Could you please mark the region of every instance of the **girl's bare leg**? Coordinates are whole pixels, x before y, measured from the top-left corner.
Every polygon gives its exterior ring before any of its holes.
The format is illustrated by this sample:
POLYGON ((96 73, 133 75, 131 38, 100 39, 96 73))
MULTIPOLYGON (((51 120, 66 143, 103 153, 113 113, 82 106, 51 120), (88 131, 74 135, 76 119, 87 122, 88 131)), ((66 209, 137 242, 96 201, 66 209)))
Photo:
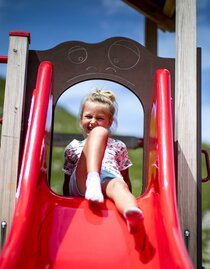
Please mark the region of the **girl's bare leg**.
POLYGON ((103 158, 107 143, 108 137, 108 132, 105 128, 101 127, 95 127, 89 134, 87 138, 79 161, 76 170, 77 184, 80 192, 85 194, 86 199, 101 202, 103 202, 103 197, 101 189, 100 179, 99 175, 103 158))
POLYGON ((130 232, 136 232, 140 222, 141 224, 144 218, 143 213, 138 207, 136 199, 130 191, 126 183, 126 182, 121 179, 114 179, 104 183, 103 188, 107 196, 114 201, 116 207, 119 211, 124 217, 127 222, 128 228, 130 232))

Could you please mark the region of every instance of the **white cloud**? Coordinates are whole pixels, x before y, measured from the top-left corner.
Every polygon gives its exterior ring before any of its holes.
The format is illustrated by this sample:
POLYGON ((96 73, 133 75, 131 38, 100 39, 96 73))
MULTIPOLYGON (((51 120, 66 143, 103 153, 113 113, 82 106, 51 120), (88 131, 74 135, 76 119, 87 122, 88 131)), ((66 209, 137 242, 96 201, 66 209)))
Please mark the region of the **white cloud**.
POLYGON ((114 0, 102 0, 102 6, 103 6, 105 10, 108 15, 112 15, 120 12, 128 10, 127 9, 127 5, 124 5, 126 4, 122 2, 124 1, 114 0))

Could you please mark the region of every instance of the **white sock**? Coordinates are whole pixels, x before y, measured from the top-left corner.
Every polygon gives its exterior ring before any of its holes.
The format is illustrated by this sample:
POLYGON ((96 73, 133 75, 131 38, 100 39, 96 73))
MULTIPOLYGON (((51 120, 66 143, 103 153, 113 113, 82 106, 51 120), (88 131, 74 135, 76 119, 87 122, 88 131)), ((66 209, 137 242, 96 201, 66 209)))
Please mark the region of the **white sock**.
POLYGON ((136 207, 128 207, 124 212, 124 216, 126 220, 129 232, 134 233, 138 231, 139 225, 144 219, 144 215, 141 209, 140 209, 136 207))
POLYGON ((104 200, 104 199, 101 188, 100 177, 98 172, 91 172, 87 174, 86 187, 85 198, 88 200, 94 201, 102 203, 104 200))

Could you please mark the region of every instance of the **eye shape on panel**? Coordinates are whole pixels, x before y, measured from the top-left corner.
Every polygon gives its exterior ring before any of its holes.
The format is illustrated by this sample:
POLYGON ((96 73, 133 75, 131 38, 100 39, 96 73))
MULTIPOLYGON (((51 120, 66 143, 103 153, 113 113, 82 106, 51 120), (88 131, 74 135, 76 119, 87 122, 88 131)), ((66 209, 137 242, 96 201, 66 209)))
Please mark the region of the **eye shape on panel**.
POLYGON ((80 64, 86 61, 86 60, 88 56, 87 50, 83 47, 79 46, 75 46, 70 49, 69 48, 68 54, 68 58, 72 63, 76 64, 80 64))
POLYGON ((112 65, 113 66, 119 69, 126 70, 133 68, 138 62, 140 58, 140 52, 138 48, 133 42, 124 40, 118 40, 111 45, 108 52, 108 56, 109 60, 112 65))

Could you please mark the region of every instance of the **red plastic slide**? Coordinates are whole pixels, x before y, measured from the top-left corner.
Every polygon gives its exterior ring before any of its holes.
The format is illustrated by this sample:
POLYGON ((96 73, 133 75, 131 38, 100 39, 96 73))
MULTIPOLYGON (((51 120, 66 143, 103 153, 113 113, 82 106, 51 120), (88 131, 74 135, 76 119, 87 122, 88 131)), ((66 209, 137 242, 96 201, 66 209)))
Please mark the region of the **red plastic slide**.
POLYGON ((114 204, 107 199, 103 205, 88 202, 81 198, 62 197, 52 192, 48 185, 49 147, 52 111, 51 83, 53 70, 51 62, 43 62, 39 69, 36 88, 33 95, 21 171, 16 196, 16 204, 11 228, 0 256, 0 269, 30 268, 83 269, 119 269, 152 268, 171 269, 176 268, 185 269, 194 268, 188 256, 180 231, 176 204, 172 129, 171 101, 170 88, 170 75, 168 71, 163 69, 157 71, 154 95, 151 110, 148 156, 148 182, 145 193, 137 199, 138 203, 145 215, 145 221, 141 228, 142 232, 137 235, 129 234, 124 220, 116 210, 114 204))

